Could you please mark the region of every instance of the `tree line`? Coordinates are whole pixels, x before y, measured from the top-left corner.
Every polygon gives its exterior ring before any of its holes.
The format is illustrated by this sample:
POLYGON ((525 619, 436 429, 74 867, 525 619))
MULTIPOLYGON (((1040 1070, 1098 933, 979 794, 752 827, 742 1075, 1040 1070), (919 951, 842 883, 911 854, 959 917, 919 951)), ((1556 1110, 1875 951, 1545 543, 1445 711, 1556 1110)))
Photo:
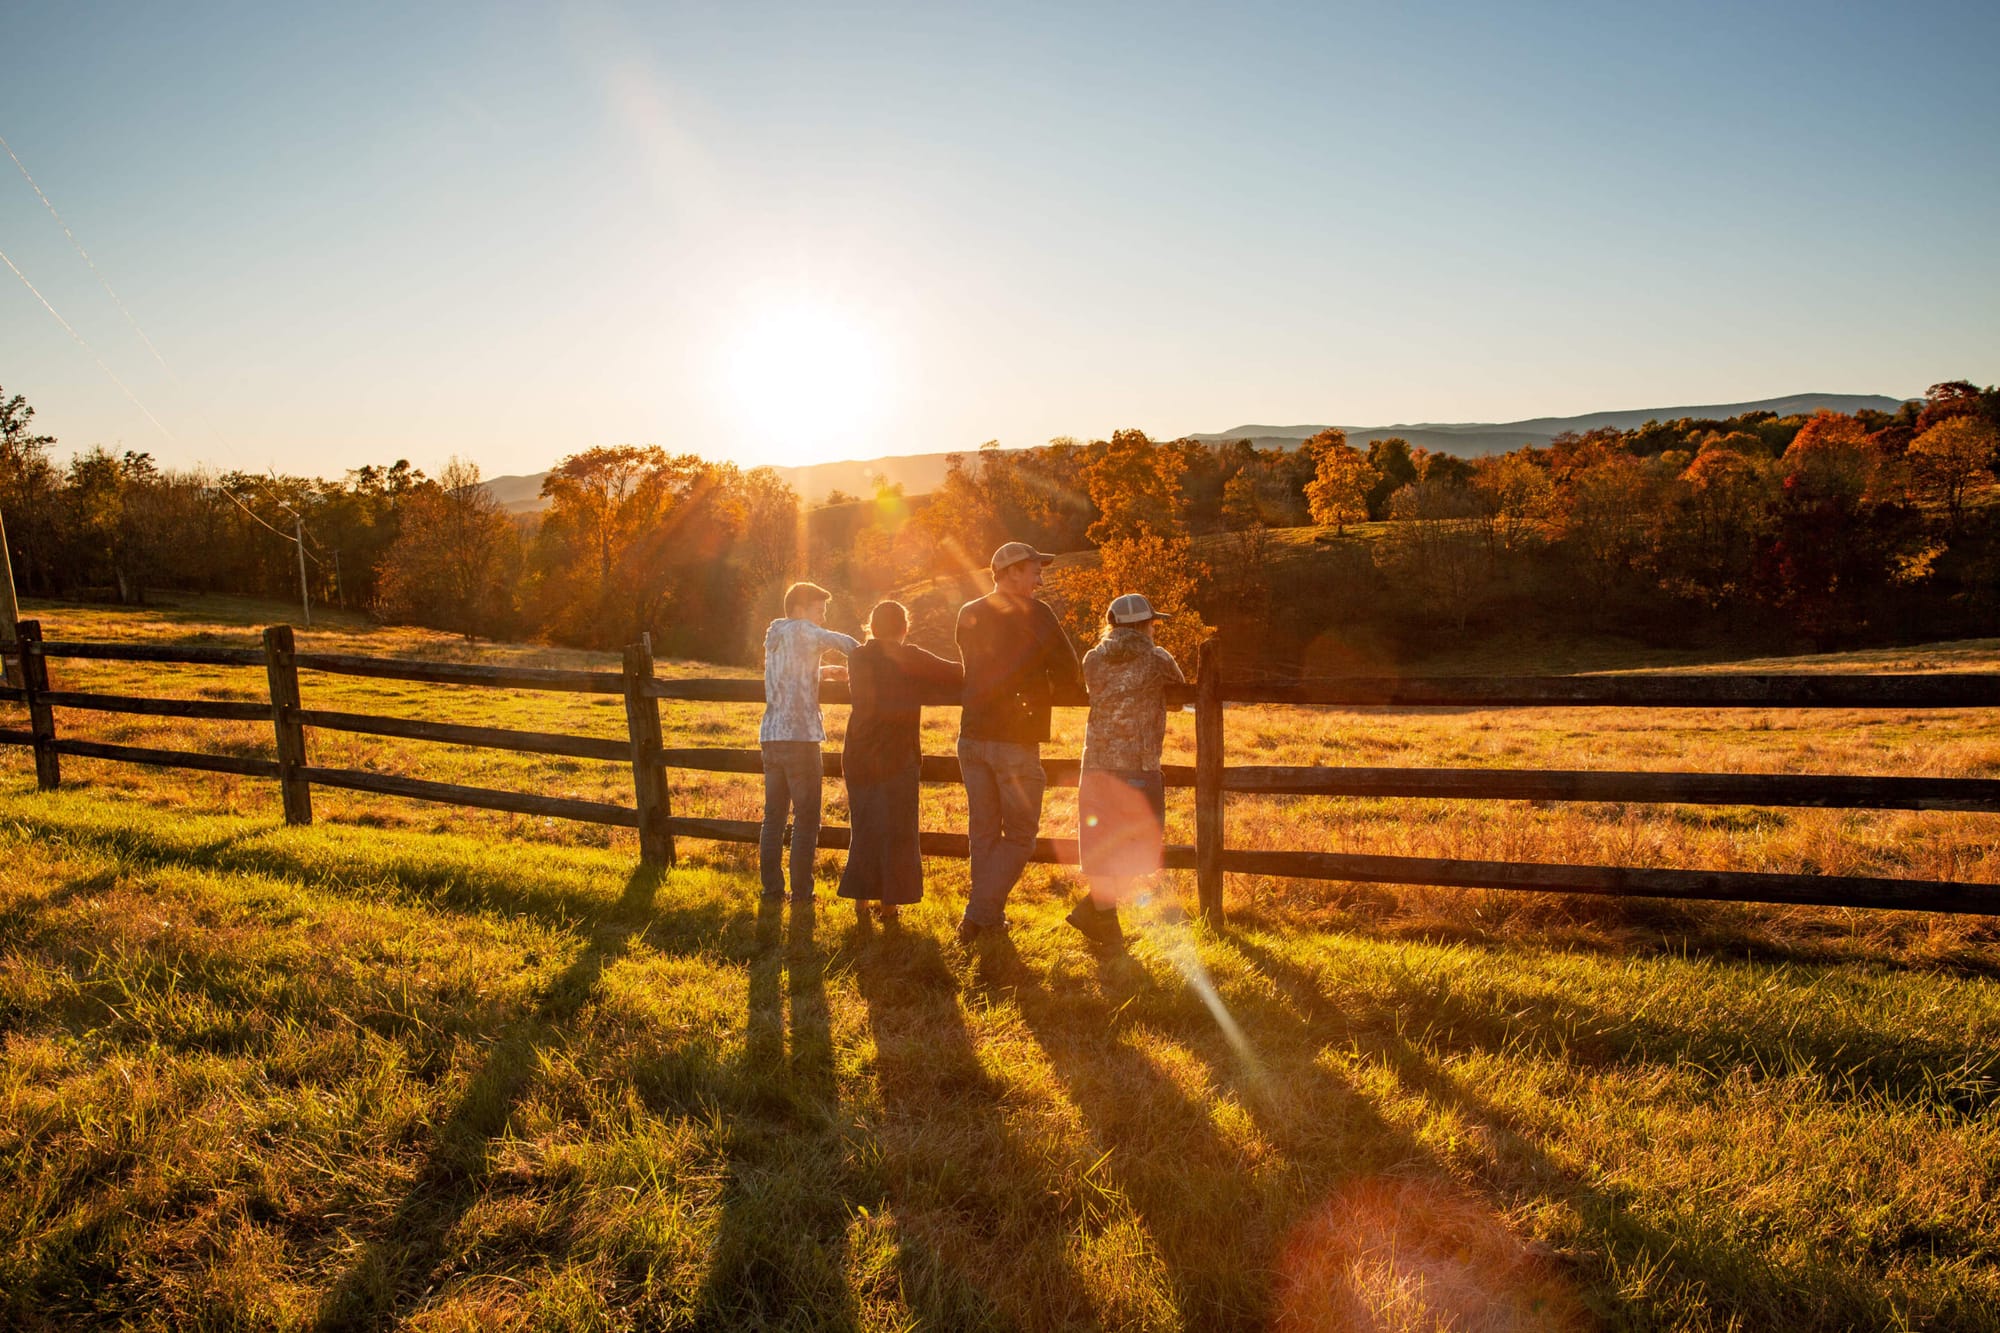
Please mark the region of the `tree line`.
POLYGON ((339 479, 159 468, 147 454, 88 449, 58 465, 24 398, 0 394, 0 502, 18 582, 26 595, 143 602, 164 590, 296 597, 301 527, 311 595, 388 619, 472 634, 607 648, 650 633, 658 653, 724 661, 750 660, 781 584, 808 575, 840 595, 835 619, 856 620, 884 594, 911 602, 919 639, 940 640, 994 546, 1017 538, 1057 552, 1095 551, 1050 571, 1050 596, 1079 637, 1091 637, 1109 596, 1136 588, 1173 613, 1168 646, 1183 656, 1216 626, 1240 654, 1312 667, 1343 637, 1386 654, 1501 623, 1644 632, 1650 627, 1777 630, 1823 643, 1919 630, 1913 615, 1946 630, 1990 616, 2000 576, 1995 524, 1983 502, 2000 447, 2000 391, 1952 380, 1892 413, 1680 420, 1561 436, 1552 443, 1470 460, 1385 438, 1360 449, 1331 429, 1292 449, 1151 439, 1137 430, 1013 451, 990 445, 952 458, 936 492, 911 498, 893 486, 809 508, 778 475, 642 445, 595 447, 564 457, 545 478, 540 515, 510 515, 491 498, 473 464, 454 458, 434 478, 402 461, 352 470, 339 479))

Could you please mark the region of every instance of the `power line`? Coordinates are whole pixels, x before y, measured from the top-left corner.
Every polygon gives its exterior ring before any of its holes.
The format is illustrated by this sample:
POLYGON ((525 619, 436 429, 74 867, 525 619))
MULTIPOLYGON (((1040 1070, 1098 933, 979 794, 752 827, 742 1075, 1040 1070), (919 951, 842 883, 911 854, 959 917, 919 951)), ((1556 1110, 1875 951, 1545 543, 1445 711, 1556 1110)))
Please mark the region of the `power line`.
POLYGON ((90 355, 100 369, 170 442, 178 443, 178 439, 110 368, 92 345, 57 311, 13 261, 1 250, 0 258, 48 312, 69 334, 76 343, 90 355))
POLYGON ((174 368, 164 356, 88 253, 77 236, 4 137, 0 137, 0 149, 4 149, 21 175, 66 237, 77 254, 91 271, 107 296, 119 310, 134 333, 165 372, 194 414, 225 449, 233 449, 232 443, 214 423, 174 368))
MULTIPOLYGON (((297 542, 297 537, 293 534, 288 534, 271 524, 251 509, 233 492, 226 487, 219 486, 214 488, 235 503, 247 516, 288 543, 297 542)), ((305 555, 323 568, 326 563, 309 550, 305 555)), ((307 534, 307 541, 314 540, 307 534)))
POLYGON ((109 283, 66 222, 4 137, 0 137, 0 149, 4 149, 23 177, 68 239, 75 250, 92 272, 107 295, 123 314, 128 323, 156 360, 171 375, 175 374, 151 339, 139 325, 129 309, 109 283))

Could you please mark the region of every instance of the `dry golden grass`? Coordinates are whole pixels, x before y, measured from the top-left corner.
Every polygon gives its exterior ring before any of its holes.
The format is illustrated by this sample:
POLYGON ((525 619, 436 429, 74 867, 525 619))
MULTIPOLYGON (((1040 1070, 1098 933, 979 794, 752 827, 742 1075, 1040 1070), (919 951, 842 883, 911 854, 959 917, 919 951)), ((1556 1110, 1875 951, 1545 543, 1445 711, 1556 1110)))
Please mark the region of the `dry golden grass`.
MULTIPOLYGON (((2000 953, 1985 923, 1905 914, 1646 904, 1231 879, 1232 926, 1191 929, 1164 902, 1139 910, 1133 956, 1097 965, 1060 925, 1069 872, 1031 869, 1011 940, 970 955, 949 943, 965 870, 933 861, 929 896, 896 935, 858 928, 849 914, 760 915, 743 849, 694 842, 669 876, 637 874, 628 833, 319 790, 315 828, 284 828, 273 783, 65 760, 66 791, 36 794, 25 751, 0 754, 0 1322, 33 1327, 579 1327, 1994 1328, 2000 1303, 2000 953)), ((1988 774, 2000 750, 1983 715, 1238 709, 1228 715, 1232 761, 1988 774)), ((1230 841, 1244 845, 1993 878, 1993 839, 1978 816, 1231 798, 1230 841)), ((618 701, 306 676, 307 705, 619 736, 618 701)), ((630 775, 618 766, 316 734, 314 761, 629 803, 630 775)), ((64 687, 256 699, 261 673, 56 662, 64 687)), ((255 639, 218 604, 176 618, 43 607, 50 637, 255 639)), ((608 666, 591 655, 481 646, 347 623, 301 635, 308 648, 608 666)), ((67 734, 268 755, 269 729, 63 713, 67 734)), ((754 707, 668 706, 669 744, 753 745, 754 707)), ((754 778, 675 773, 677 811, 755 818, 754 778)), ((1994 670, 2000 644, 1930 649, 1927 663, 1994 670)), ((963 826, 957 791, 926 791, 928 826, 963 826)), ((1174 719, 1169 758, 1192 756, 1186 717, 1174 719)), ((1783 669, 1905 666, 1858 656, 1783 669)), ((948 753, 952 719, 937 715, 925 748, 948 753)), ((1067 832, 1073 806, 1056 793, 1046 826, 1067 832)), ((1067 714, 1055 750, 1073 752, 1082 716, 1067 714)), ((1190 840, 1183 794, 1173 797, 1175 837, 1190 840)))

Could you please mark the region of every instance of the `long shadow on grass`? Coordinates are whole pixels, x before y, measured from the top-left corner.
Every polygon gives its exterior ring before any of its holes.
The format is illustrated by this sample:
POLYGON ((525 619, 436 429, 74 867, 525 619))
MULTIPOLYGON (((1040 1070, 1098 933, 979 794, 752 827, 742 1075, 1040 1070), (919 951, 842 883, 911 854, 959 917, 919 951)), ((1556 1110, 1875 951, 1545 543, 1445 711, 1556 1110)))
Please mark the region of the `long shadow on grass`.
MULTIPOLYGON (((1440 1034, 1428 1015, 1341 1006, 1326 990, 1322 978, 1234 931, 1224 941, 1286 996, 1296 1017, 1288 1020, 1269 1005, 1257 1015, 1257 1030, 1275 1033, 1289 1027, 1282 1040, 1293 1048, 1345 1044, 1379 1063, 1408 1091, 1468 1123, 1486 1144, 1487 1163, 1478 1170, 1488 1188, 1514 1202, 1555 1201, 1573 1208, 1602 1251, 1585 1262, 1597 1282, 1585 1297, 1598 1313, 1621 1325, 1649 1326, 1665 1318, 1658 1275, 1670 1273, 1688 1310, 1709 1316, 1739 1314, 1755 1327, 1774 1322, 1801 1328, 1887 1327, 1902 1322, 1881 1281, 1837 1261, 1823 1261, 1807 1272, 1779 1268, 1767 1258, 1767 1247, 1733 1239, 1693 1218, 1676 1218, 1664 1224, 1641 1220, 1617 1193, 1592 1187, 1553 1160, 1518 1121, 1472 1093, 1406 1033, 1419 1025, 1429 1039, 1440 1034), (1643 1294, 1628 1300, 1617 1289, 1620 1275, 1653 1274, 1643 1294)), ((1287 1070, 1287 1085, 1294 1089, 1325 1076, 1310 1063, 1287 1070)), ((1218 1077, 1233 1078, 1231 1063, 1212 1061, 1218 1077)), ((1256 1114, 1262 1100, 1245 1097, 1256 1114)))
POLYGON ((388 896, 397 901, 419 901, 432 908, 462 912, 501 911, 567 927, 596 904, 578 902, 576 895, 561 888, 539 888, 515 866, 491 869, 443 859, 434 847, 397 846, 376 829, 347 829, 357 840, 374 839, 381 845, 338 855, 323 847, 310 850, 268 840, 285 832, 285 825, 275 821, 213 840, 194 844, 172 837, 165 829, 126 825, 113 828, 81 826, 54 819, 21 821, 23 827, 131 860, 158 866, 190 865, 204 870, 253 874, 353 896, 388 896), (382 885, 394 888, 392 895, 381 894, 382 885))
POLYGON ((80 898, 97 896, 115 886, 118 876, 116 869, 107 868, 68 878, 47 892, 37 895, 25 895, 0 914, 0 935, 12 936, 26 928, 34 919, 80 898))
MULTIPOLYGON (((1520 1050, 1592 1064, 1637 1061, 1696 1066, 1719 1075, 1741 1069, 1765 1079, 1809 1072, 1823 1079, 1829 1098, 1885 1097, 1970 1117, 1983 1115, 2000 1102, 2000 1053, 1970 1033, 1961 1043, 1878 1029, 1843 1027, 1807 1006, 1778 1007, 1756 1017, 1751 1026, 1673 1024, 1642 1012, 1616 1012, 1487 979, 1465 988, 1413 978, 1398 987, 1386 1006, 1398 1014, 1421 1013, 1434 1042, 1465 1049, 1520 1050)), ((1255 947, 1240 930, 1228 938, 1247 954, 1255 947)), ((1260 970, 1287 966, 1261 950, 1260 970)))
MULTIPOLYGON (((1880 971, 2000 980, 2000 954, 1991 939, 1974 939, 1938 955, 1909 955, 1892 951, 1901 940, 1924 932, 1917 927, 1930 913, 1884 913, 1875 924, 1886 926, 1889 943, 1855 943, 1852 923, 1827 917, 1785 924, 1795 938, 1770 933, 1769 922, 1753 914, 1759 905, 1676 900, 1577 897, 1576 919, 1533 923, 1501 934, 1483 926, 1452 922, 1426 923, 1410 931, 1366 927, 1357 932, 1373 939, 1421 941, 1498 952, 1514 952, 1524 947, 1571 954, 1624 958, 1698 957, 1719 961, 1824 967, 1860 964, 1880 971), (1719 913, 1718 908, 1742 908, 1745 914, 1719 913)), ((1260 923, 1254 914, 1242 919, 1268 929, 1282 929, 1282 918, 1260 923)), ((1392 908, 1398 899, 1384 888, 1379 901, 1392 908)), ((1990 928, 1991 918, 1974 918, 1977 927, 1990 928)))
POLYGON ((942 1329, 1084 1326, 1094 1322, 1092 1304, 1064 1254, 1066 1238, 1078 1221, 1047 1186, 1044 1162, 1034 1161, 1010 1132, 1000 1106, 1006 1089, 987 1073, 976 1052, 958 996, 958 980, 934 936, 889 928, 877 939, 857 942, 855 972, 872 1031, 882 1112, 874 1131, 880 1155, 878 1199, 896 1223, 900 1295, 922 1327, 942 1329))
POLYGON ((336 1330, 384 1327, 396 1321, 423 1295, 446 1258, 449 1232, 483 1194, 487 1179, 486 1148, 503 1131, 514 1108, 529 1089, 538 1054, 558 1040, 590 998, 605 968, 646 932, 662 875, 655 869, 643 867, 632 875, 617 905, 597 922, 581 953, 547 989, 536 1011, 503 1035, 491 1046, 485 1062, 433 1136, 429 1153, 401 1204, 322 1299, 317 1329, 336 1330))
POLYGON ((779 949, 780 906, 766 898, 759 909, 756 954, 750 962, 744 1055, 721 1134, 729 1171, 708 1271, 697 1304, 699 1325, 723 1329, 784 1325, 847 1330, 858 1325, 846 1271, 848 1142, 838 1112, 823 953, 816 938, 816 912, 810 899, 792 903, 788 942, 779 949), (790 999, 791 1053, 785 1054, 785 1002, 790 999))
MULTIPOLYGON (((1242 1146, 1223 1142, 1206 1108, 1197 1104, 1154 1060, 1123 1038, 1130 1025, 1119 1016, 1144 1002, 1147 989, 1159 990, 1128 959, 1110 965, 1110 998, 1086 984, 1054 991, 1004 938, 982 948, 973 983, 994 1002, 1014 1005, 1107 1156, 1106 1170, 1140 1215, 1172 1283, 1174 1307, 1191 1326, 1206 1328, 1260 1328, 1268 1317, 1269 1275, 1257 1259, 1246 1262, 1242 1252, 1261 1210, 1260 1187, 1242 1146)), ((1197 1002, 1175 996, 1164 1001, 1192 1021, 1210 1021, 1197 1002)))

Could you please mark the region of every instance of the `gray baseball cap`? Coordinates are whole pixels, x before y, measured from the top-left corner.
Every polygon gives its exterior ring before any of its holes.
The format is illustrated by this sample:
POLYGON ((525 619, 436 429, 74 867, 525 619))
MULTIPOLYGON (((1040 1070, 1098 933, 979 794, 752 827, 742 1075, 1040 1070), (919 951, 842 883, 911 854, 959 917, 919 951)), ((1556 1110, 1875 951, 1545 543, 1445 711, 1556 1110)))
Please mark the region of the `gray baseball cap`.
POLYGON ((1058 558, 1052 554, 1040 552, 1027 543, 1011 540, 999 547, 993 554, 988 567, 994 573, 1033 558, 1045 566, 1058 558))
POLYGON ((1172 618, 1169 614, 1155 611, 1144 594, 1128 593, 1115 598, 1108 607, 1107 620, 1113 625, 1134 625, 1151 621, 1172 618))

